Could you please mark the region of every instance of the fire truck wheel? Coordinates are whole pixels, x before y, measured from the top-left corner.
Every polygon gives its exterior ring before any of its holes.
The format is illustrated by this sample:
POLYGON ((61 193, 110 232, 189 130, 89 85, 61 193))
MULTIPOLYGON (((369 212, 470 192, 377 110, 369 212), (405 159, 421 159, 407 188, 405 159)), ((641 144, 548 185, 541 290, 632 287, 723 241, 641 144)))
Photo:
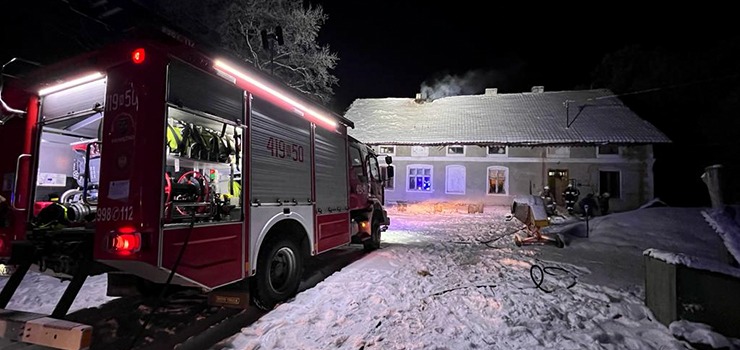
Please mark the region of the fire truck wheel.
POLYGON ((369 252, 380 248, 381 236, 381 231, 379 222, 377 220, 373 220, 371 237, 367 241, 363 242, 364 251, 369 252))
POLYGON ((261 251, 259 256, 256 280, 257 280, 254 298, 255 304, 262 309, 269 310, 273 308, 277 304, 286 300, 294 295, 297 291, 300 281, 302 266, 302 259, 298 244, 294 240, 283 238, 266 245, 261 251))

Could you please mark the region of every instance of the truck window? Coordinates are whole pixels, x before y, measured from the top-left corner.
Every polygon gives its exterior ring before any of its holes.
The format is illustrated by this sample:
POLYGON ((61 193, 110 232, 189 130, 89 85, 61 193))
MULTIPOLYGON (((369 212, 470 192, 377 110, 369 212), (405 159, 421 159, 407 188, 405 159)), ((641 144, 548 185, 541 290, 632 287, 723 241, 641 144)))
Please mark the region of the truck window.
POLYGON ((374 155, 369 157, 370 168, 370 172, 373 178, 377 180, 381 180, 380 179, 379 173, 380 175, 379 168, 377 159, 374 155))
POLYGON ((241 221, 243 197, 241 170, 242 155, 241 138, 241 129, 234 125, 172 107, 168 107, 168 120, 166 134, 166 152, 164 210, 165 223, 175 224, 189 221, 193 214, 201 222, 218 222, 241 221))
POLYGON ((360 175, 362 174, 361 168, 362 170, 362 158, 361 153, 359 149, 355 147, 350 147, 350 151, 351 167, 355 170, 358 166, 361 172, 357 174, 360 175))

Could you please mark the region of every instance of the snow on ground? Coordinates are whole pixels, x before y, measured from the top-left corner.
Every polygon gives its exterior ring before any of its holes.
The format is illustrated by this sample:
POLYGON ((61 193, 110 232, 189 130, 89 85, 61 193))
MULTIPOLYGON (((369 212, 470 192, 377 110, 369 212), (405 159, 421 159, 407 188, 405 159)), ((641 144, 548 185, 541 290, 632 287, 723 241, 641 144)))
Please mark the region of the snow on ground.
MULTIPOLYGON (((641 284, 618 289, 585 282, 594 269, 581 267, 577 258, 567 259, 570 263, 539 260, 548 247, 515 248, 509 235, 493 243, 493 249, 476 241, 515 231, 521 225, 514 221, 506 222, 503 218, 508 209, 500 208, 484 214, 433 214, 411 215, 391 212, 392 226, 383 236, 382 248, 351 264, 290 301, 281 305, 214 349, 528 349, 536 348, 639 349, 680 349, 689 347, 686 343, 676 340, 668 328, 655 321, 643 303, 641 284), (530 277, 530 268, 533 264, 562 267, 570 272, 552 271, 556 276, 546 275, 543 287, 554 292, 547 294, 536 288, 530 277)), ((659 223, 646 223, 640 230, 652 238, 660 232, 659 223)), ((627 245, 618 249, 633 250, 639 258, 644 248, 627 245)), ((569 247, 561 250, 560 259, 576 252, 569 247)), ((688 212, 674 214, 673 220, 686 216, 688 212)), ((620 243, 603 241, 603 245, 620 243)))
MULTIPOLYGON (((59 279, 38 273, 39 272, 29 271, 23 280, 7 307, 8 309, 38 313, 45 314, 51 314, 61 296, 69 283, 69 281, 60 281, 59 279)), ((96 307, 116 298, 106 296, 107 283, 107 279, 106 275, 91 276, 86 280, 80 292, 71 307, 70 312, 92 307, 96 307)), ((4 287, 8 279, 4 277, 0 279, 0 288, 4 287)))
POLYGON ((583 280, 593 284, 610 286, 619 289, 644 285, 644 262, 643 253, 646 249, 653 248, 673 253, 681 253, 724 263, 728 263, 728 254, 720 238, 704 220, 701 208, 654 207, 593 218, 589 222, 590 232, 586 238, 585 221, 552 227, 545 232, 560 233, 568 246, 564 250, 549 246, 536 248, 544 259, 579 265, 591 271, 583 280))

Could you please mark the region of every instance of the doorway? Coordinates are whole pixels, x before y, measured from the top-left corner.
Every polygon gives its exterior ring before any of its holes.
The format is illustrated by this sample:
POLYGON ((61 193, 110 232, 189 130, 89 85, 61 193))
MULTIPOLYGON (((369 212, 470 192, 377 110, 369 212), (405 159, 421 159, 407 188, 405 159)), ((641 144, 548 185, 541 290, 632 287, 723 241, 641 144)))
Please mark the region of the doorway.
POLYGON ((553 193, 557 204, 561 206, 565 204, 564 202, 563 193, 568 186, 569 180, 568 170, 562 169, 548 169, 548 185, 553 193))

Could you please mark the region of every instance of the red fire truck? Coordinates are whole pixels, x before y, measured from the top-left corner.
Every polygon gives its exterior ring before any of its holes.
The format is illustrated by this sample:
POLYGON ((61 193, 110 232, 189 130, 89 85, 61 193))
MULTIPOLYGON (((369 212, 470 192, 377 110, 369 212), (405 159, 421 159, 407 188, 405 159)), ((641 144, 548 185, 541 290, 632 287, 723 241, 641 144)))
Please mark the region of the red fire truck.
POLYGON ((304 258, 355 242, 370 250, 380 247, 380 234, 390 222, 383 207, 383 181, 394 174, 382 171, 374 151, 346 134, 352 122, 319 106, 258 71, 236 60, 195 48, 192 42, 165 28, 162 38, 123 43, 46 68, 28 76, 17 93, 3 92, 3 99, 16 108, 22 104, 26 115, 0 128, 5 149, 3 161, 5 212, 0 234, 0 262, 17 267, 0 294, 0 308, 5 307, 29 268, 72 280, 50 318, 19 317, 0 310, 0 326, 20 328, 20 333, 5 332, 6 337, 59 347, 57 339, 65 338, 82 347, 89 343, 90 327, 75 328, 75 336, 59 330, 44 333, 31 326, 63 319, 87 276, 108 272, 109 293, 128 287, 166 283, 197 288, 211 294, 213 302, 240 307, 250 302, 266 310, 296 294, 304 258))

